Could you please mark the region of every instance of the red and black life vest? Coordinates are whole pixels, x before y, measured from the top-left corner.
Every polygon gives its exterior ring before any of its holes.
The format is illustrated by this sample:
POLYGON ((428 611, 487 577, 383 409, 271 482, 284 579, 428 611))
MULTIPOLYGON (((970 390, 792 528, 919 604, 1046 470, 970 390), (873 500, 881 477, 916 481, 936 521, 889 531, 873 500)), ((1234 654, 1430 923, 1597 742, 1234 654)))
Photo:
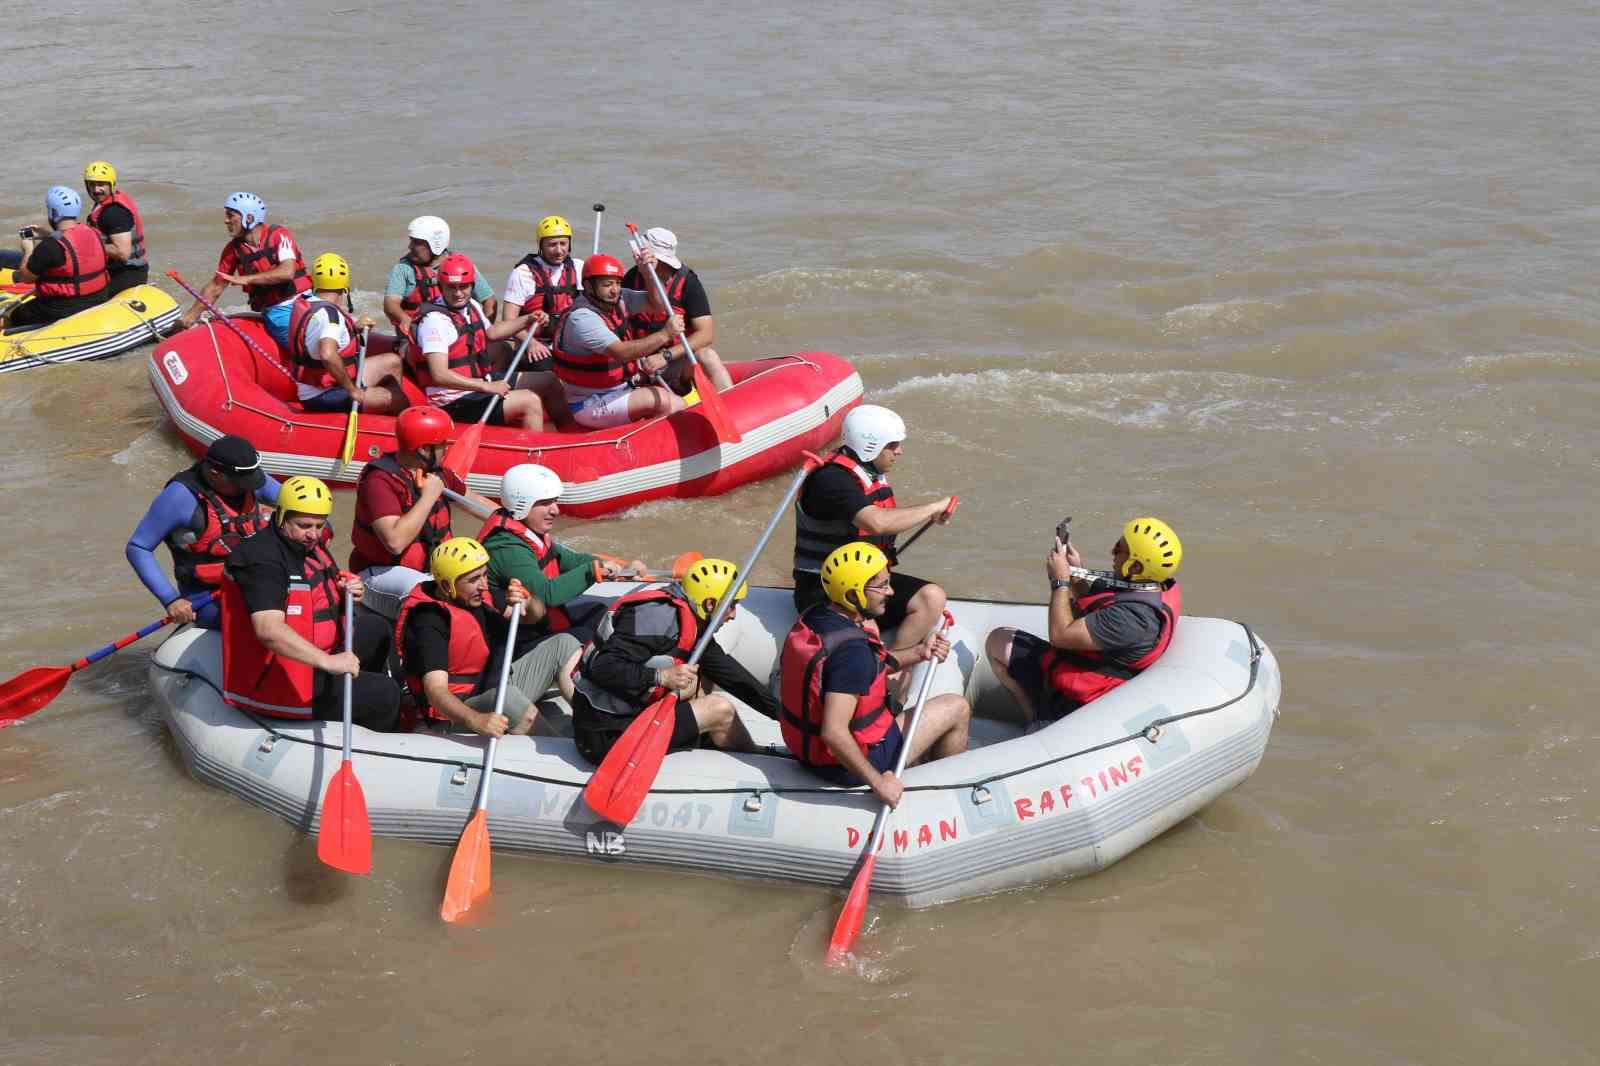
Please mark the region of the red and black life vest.
POLYGON ((354 382, 360 345, 358 328, 354 320, 344 309, 333 303, 313 296, 301 296, 292 303, 288 328, 289 350, 293 361, 296 379, 305 384, 326 389, 334 387, 337 383, 322 361, 319 354, 307 347, 305 334, 310 318, 319 313, 337 315, 343 322, 350 340, 339 352, 347 374, 354 382))
POLYGON ((449 624, 449 635, 447 661, 448 691, 463 700, 480 689, 491 655, 491 650, 477 615, 442 595, 435 581, 429 580, 416 585, 399 607, 394 630, 394 647, 400 660, 405 683, 419 704, 426 706, 426 712, 433 720, 450 721, 449 717, 428 704, 421 675, 405 659, 405 628, 412 609, 424 603, 444 610, 449 624))
POLYGON ((427 266, 419 265, 408 254, 400 259, 399 263, 409 266, 415 274, 415 282, 411 291, 402 297, 401 306, 406 315, 414 318, 418 309, 424 304, 443 304, 443 293, 438 283, 439 273, 436 265, 437 259, 427 266))
POLYGON ((92 295, 102 291, 108 286, 107 259, 99 233, 88 225, 79 224, 53 234, 51 238, 60 244, 64 253, 63 262, 44 271, 35 282, 36 296, 42 298, 66 298, 92 295))
MULTIPOLYGON (((850 516, 834 519, 818 519, 807 514, 801 504, 805 494, 803 488, 795 503, 796 529, 794 570, 818 574, 825 559, 836 549, 854 541, 865 540, 877 545, 893 560, 894 534, 869 535, 858 529, 850 516)), ((886 475, 873 469, 870 473, 866 466, 840 450, 833 453, 822 466, 808 476, 808 480, 830 464, 847 469, 860 483, 870 504, 875 507, 891 509, 895 507, 894 493, 886 475)))
POLYGON ((235 248, 236 275, 247 276, 265 272, 280 264, 278 246, 285 238, 295 247, 294 274, 289 281, 267 284, 245 284, 243 288, 251 309, 260 312, 311 289, 312 285, 302 256, 291 232, 282 227, 268 224, 264 229, 260 246, 250 246, 245 233, 231 241, 235 248))
MULTIPOLYGON (((529 547, 543 576, 552 581, 561 576, 559 556, 554 538, 542 538, 523 523, 503 509, 497 509, 483 525, 476 537, 480 544, 487 544, 489 536, 499 530, 504 530, 516 537, 529 547)), ((560 632, 571 628, 571 618, 563 608, 548 605, 543 625, 548 632, 560 632)))
POLYGON ((608 312, 585 296, 575 301, 560 318, 553 334, 552 354, 555 373, 563 383, 588 390, 603 391, 622 385, 631 374, 634 364, 614 365, 609 352, 577 353, 565 347, 566 328, 572 314, 581 309, 588 309, 599 315, 606 327, 620 338, 624 335, 627 319, 621 301, 608 312))
POLYGON ((120 190, 113 190, 106 199, 95 205, 86 218, 85 223, 99 231, 99 219, 103 211, 112 204, 117 204, 128 210, 133 219, 134 226, 131 232, 132 254, 130 258, 119 265, 119 268, 134 268, 148 265, 145 238, 140 213, 132 198, 120 190))
POLYGON ((590 681, 585 674, 586 667, 604 647, 614 633, 615 619, 620 611, 655 602, 664 602, 673 605, 678 613, 673 651, 647 661, 645 665, 655 668, 665 668, 669 665, 687 663, 698 637, 698 620, 687 597, 678 586, 670 588, 647 589, 623 596, 613 603, 597 628, 595 638, 582 651, 574 678, 575 688, 582 693, 594 708, 618 717, 633 718, 645 707, 662 698, 668 692, 663 686, 651 686, 639 705, 635 706, 626 699, 590 681))
MULTIPOLYGON (((226 703, 274 717, 305 719, 312 717, 314 667, 278 656, 263 645, 254 632, 250 612, 236 583, 224 574, 221 585, 221 628, 223 652, 223 696, 226 703)), ((293 632, 324 652, 336 652, 341 640, 339 614, 342 604, 338 565, 320 542, 306 553, 301 573, 290 573, 284 619, 293 632)))
POLYGON ((1162 627, 1155 647, 1130 666, 1110 660, 1103 652, 1073 652, 1053 648, 1045 653, 1041 664, 1049 687, 1061 696, 1064 710, 1073 710, 1086 704, 1126 682, 1157 661, 1170 644, 1181 610, 1181 594, 1176 580, 1170 580, 1159 591, 1122 589, 1094 592, 1075 601, 1079 618, 1117 603, 1143 603, 1158 610, 1162 618, 1162 627))
MULTIPOLYGON (((647 307, 636 312, 628 317, 629 338, 641 337, 662 328, 669 316, 668 311, 658 311, 647 307)), ((684 324, 686 332, 688 328, 687 317, 682 303, 685 286, 692 272, 686 267, 678 270, 663 286, 666 294, 671 313, 676 313, 685 319, 684 324)), ((651 282, 641 273, 646 268, 640 267, 641 274, 639 280, 648 286, 651 282)))
POLYGON ((201 462, 169 479, 168 484, 178 483, 195 495, 202 514, 202 525, 198 533, 190 526, 180 527, 169 533, 165 539, 173 559, 175 577, 180 590, 191 590, 200 586, 217 587, 222 579, 222 561, 244 539, 268 527, 271 519, 259 510, 257 498, 253 492, 245 492, 237 510, 205 483, 201 462))
POLYGON ((376 533, 373 523, 384 515, 374 514, 367 486, 369 479, 389 481, 402 501, 402 514, 409 511, 418 499, 418 491, 409 471, 399 464, 396 453, 389 452, 367 463, 358 479, 356 505, 351 534, 352 549, 349 561, 350 569, 358 573, 372 566, 401 566, 424 572, 434 548, 452 537, 450 505, 442 495, 434 503, 415 540, 399 556, 390 552, 376 533))
MULTIPOLYGON (((781 705, 780 723, 784 743, 802 762, 812 766, 838 765, 839 761, 822 738, 824 694, 821 687, 823 670, 828 656, 851 641, 865 641, 878 661, 878 672, 867 692, 856 697, 856 705, 850 721, 850 733, 864 754, 887 734, 895 719, 888 695, 887 676, 893 668, 873 622, 831 629, 825 634, 819 634, 806 622, 809 612, 797 619, 782 648, 780 665, 781 705)), ((812 610, 830 610, 825 605, 812 610)))
POLYGON ((493 371, 487 354, 489 324, 477 306, 470 301, 459 311, 441 302, 422 303, 412 320, 412 342, 410 356, 416 379, 426 389, 446 389, 450 386, 435 385, 425 354, 415 339, 417 329, 427 314, 440 313, 447 317, 455 328, 458 337, 446 352, 448 369, 465 377, 488 379, 493 371))
POLYGON ((578 273, 573 261, 569 256, 554 271, 537 253, 529 253, 516 266, 527 268, 536 283, 535 291, 522 307, 523 314, 543 310, 551 320, 535 334, 543 340, 554 336, 557 320, 574 302, 580 291, 578 273))

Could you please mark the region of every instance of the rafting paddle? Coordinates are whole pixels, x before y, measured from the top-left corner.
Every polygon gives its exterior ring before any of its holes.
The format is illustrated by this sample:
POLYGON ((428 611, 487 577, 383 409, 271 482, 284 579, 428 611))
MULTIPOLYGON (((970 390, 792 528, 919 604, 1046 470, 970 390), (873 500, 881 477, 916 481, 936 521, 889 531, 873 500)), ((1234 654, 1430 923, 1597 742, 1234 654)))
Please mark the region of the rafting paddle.
MULTIPOLYGON (((599 816, 618 825, 626 825, 638 810, 655 779, 670 745, 678 696, 671 691, 642 710, 615 743, 585 787, 584 798, 599 816)), ((736 591, 754 566, 810 471, 822 460, 807 452, 805 461, 748 557, 735 573, 710 620, 685 665, 696 665, 735 599, 736 591)))
MULTIPOLYGON (((876 854, 883 838, 891 808, 886 802, 880 810, 872 833, 863 853, 862 861, 832 934, 827 955, 828 965, 839 965, 850 951, 862 925, 875 866, 876 854)), ((916 701, 910 715, 893 773, 898 778, 903 772, 938 663, 930 658, 922 679, 916 701)), ((938 635, 943 636, 953 624, 953 617, 947 610, 938 635)))
POLYGON ((281 373, 293 379, 294 375, 276 358, 270 355, 235 323, 197 290, 187 283, 176 270, 169 270, 166 275, 183 288, 212 315, 213 320, 219 320, 240 338, 252 351, 256 356, 281 373))
MULTIPOLYGON (((455 922, 478 902, 488 896, 491 885, 491 850, 487 819, 487 810, 498 738, 491 736, 488 740, 481 773, 480 787, 475 811, 462 832, 451 865, 440 913, 444 921, 455 922)), ((518 626, 524 606, 519 602, 513 610, 501 664, 494 711, 497 716, 503 714, 518 626)))
MULTIPOLYGON (((73 673, 116 652, 167 625, 169 620, 165 616, 144 627, 90 653, 68 666, 56 667, 36 667, 15 676, 0 686, 0 729, 33 713, 51 702, 62 690, 73 673)), ((191 599, 191 605, 197 610, 208 604, 212 598, 212 592, 205 592, 191 599)))
MULTIPOLYGON (((450 447, 440 465, 465 483, 480 446, 486 423, 503 397, 494 394, 477 422, 470 426, 450 447)), ((509 384, 512 380, 534 336, 535 330, 530 327, 526 336, 516 352, 502 380, 509 384)))
POLYGON ((918 540, 931 526, 940 521, 946 521, 951 517, 959 502, 959 496, 951 495, 950 501, 940 515, 929 519, 921 525, 905 543, 896 547, 893 554, 896 558, 918 540))
MULTIPOLYGON (((352 403, 348 417, 340 457, 341 466, 348 466, 353 459, 358 425, 360 403, 358 399, 352 403)), ((371 323, 363 323, 360 345, 357 355, 355 383, 358 389, 363 388, 364 362, 370 336, 371 323)))
MULTIPOLYGON (((354 772, 352 759, 353 677, 345 673, 343 679, 343 748, 340 768, 330 781, 324 796, 318 839, 318 857, 325 864, 352 874, 369 875, 372 869, 372 836, 365 796, 354 772)), ((354 599, 346 590, 344 619, 345 651, 354 652, 354 599)))
POLYGON ((595 213, 595 220, 593 238, 592 255, 598 255, 600 251, 600 238, 601 226, 605 207, 604 203, 597 202, 592 205, 595 213))
MULTIPOLYGON (((734 425, 731 415, 726 409, 721 395, 704 371, 685 334, 680 331, 677 338, 691 364, 694 386, 700 397, 700 409, 710 423, 719 441, 736 444, 742 442, 742 436, 734 425)), ((674 312, 661 281, 654 268, 641 266, 640 272, 647 275, 656 294, 669 316, 674 312)), ((630 234, 630 244, 637 252, 646 243, 634 223, 630 222, 625 224, 630 234)))

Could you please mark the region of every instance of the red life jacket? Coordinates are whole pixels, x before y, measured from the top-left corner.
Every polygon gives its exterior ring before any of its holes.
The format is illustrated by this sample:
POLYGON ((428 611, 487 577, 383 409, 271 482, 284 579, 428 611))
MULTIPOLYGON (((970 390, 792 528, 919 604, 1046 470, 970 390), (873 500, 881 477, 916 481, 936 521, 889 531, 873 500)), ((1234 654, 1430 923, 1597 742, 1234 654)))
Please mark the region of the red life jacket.
POLYGON ((366 488, 369 478, 386 480, 393 485, 403 504, 402 514, 410 510, 418 498, 417 488, 408 471, 399 464, 395 452, 389 452, 367 463, 358 479, 356 505, 351 534, 352 550, 349 559, 349 569, 358 573, 372 566, 401 566, 424 572, 434 548, 452 537, 450 505, 442 495, 433 505, 415 540, 399 555, 391 554, 377 535, 373 523, 383 515, 375 514, 366 488))
POLYGON ((878 673, 867 693, 858 696, 850 722, 851 735, 864 754, 887 734, 895 719, 888 695, 887 676, 891 671, 890 661, 873 622, 834 629, 821 636, 806 623, 806 615, 802 615, 790 630, 780 655, 781 707, 780 722, 782 735, 787 748, 808 766, 839 765, 839 761, 822 738, 824 694, 821 687, 823 670, 828 656, 850 641, 865 641, 878 660, 878 673))
POLYGON ((257 498, 253 492, 246 492, 237 511, 205 483, 200 462, 174 476, 167 484, 178 483, 194 494, 203 513, 203 526, 197 535, 191 528, 182 527, 167 534, 166 543, 173 557, 175 578, 180 589, 187 590, 202 586, 217 587, 222 579, 222 560, 244 539, 268 527, 271 519, 259 510, 257 498))
POLYGON ((453 309, 441 302, 422 304, 412 319, 412 338, 410 357, 416 378, 425 389, 444 389, 449 387, 435 385, 425 354, 415 340, 417 327, 429 313, 441 313, 449 319, 457 332, 457 338, 447 351, 447 366, 452 371, 467 377, 486 379, 492 374, 492 367, 486 353, 489 345, 487 334, 489 324, 477 307, 470 301, 462 310, 453 309))
MULTIPOLYGON (((894 534, 869 535, 855 526, 851 516, 835 519, 817 519, 807 514, 801 505, 804 494, 803 489, 795 503, 796 529, 794 570, 818 574, 825 559, 836 549, 857 540, 866 540, 878 546, 894 561, 894 534)), ((876 508, 895 508, 895 495, 886 475, 880 472, 869 473, 865 466, 841 450, 831 454, 823 466, 834 465, 846 469, 860 482, 870 504, 876 508)))
POLYGON ((422 677, 405 659, 405 627, 411 612, 418 605, 424 603, 443 609, 448 617, 449 635, 447 660, 448 692, 464 700, 479 689, 492 653, 476 615, 441 595, 435 581, 429 580, 415 586, 399 608, 394 629, 394 646, 401 663, 405 683, 419 704, 425 705, 428 716, 434 720, 450 721, 449 717, 427 703, 422 677))
MULTIPOLYGON (((309 665, 279 657, 264 646, 255 635, 248 607, 236 583, 224 574, 221 584, 221 609, 223 660, 223 699, 229 704, 275 717, 310 719, 315 669, 309 665)), ((306 556, 301 574, 290 574, 285 612, 287 624, 294 632, 324 652, 335 652, 340 644, 340 609, 342 605, 338 566, 323 544, 317 544, 306 556)))
POLYGON ((284 228, 268 224, 265 228, 260 247, 253 247, 247 243, 247 233, 230 242, 235 246, 236 275, 245 276, 266 272, 279 264, 278 244, 286 237, 295 247, 294 273, 290 281, 268 284, 245 284, 243 288, 251 310, 261 312, 302 292, 309 291, 312 285, 300 252, 291 232, 284 228))
POLYGON ((595 639, 583 648, 574 677, 575 686, 596 709, 620 717, 634 717, 645 707, 666 695, 668 690, 661 686, 652 686, 639 706, 632 706, 625 699, 590 681, 584 674, 585 667, 610 639, 614 632, 614 619, 619 611, 648 603, 667 602, 675 607, 678 614, 674 648, 668 656, 674 664, 685 664, 692 654, 698 635, 698 620, 689 602, 679 588, 646 589, 623 596, 613 603, 597 628, 595 639))
POLYGON ((587 308, 600 316, 607 328, 620 337, 624 335, 627 320, 620 301, 612 310, 606 311, 585 296, 578 299, 563 313, 554 330, 554 339, 551 345, 554 369, 557 376, 563 383, 592 391, 603 391, 622 385, 632 373, 633 363, 613 366, 610 354, 605 351, 593 353, 577 353, 565 348, 566 327, 571 315, 579 309, 587 308))
POLYGON ((113 203, 121 205, 133 216, 134 227, 131 232, 132 246, 132 256, 119 267, 130 268, 148 265, 145 238, 140 213, 132 198, 120 190, 114 190, 105 200, 95 205, 86 218, 84 223, 99 230, 98 222, 103 211, 113 203))
MULTIPOLYGON (((522 522, 514 518, 505 509, 497 509, 481 528, 476 538, 480 544, 486 544, 490 535, 498 530, 504 530, 520 539, 530 547, 541 572, 547 579, 554 580, 561 576, 560 563, 555 541, 551 538, 541 538, 522 522)), ((560 632, 571 628, 571 618, 563 608, 548 605, 543 627, 549 632, 560 632)))
POLYGON ((412 290, 402 298, 401 307, 408 317, 414 317, 417 311, 423 304, 432 303, 438 304, 443 303, 443 295, 438 283, 437 257, 434 263, 426 266, 417 264, 408 253, 398 262, 407 265, 413 270, 416 279, 412 290))
POLYGON ((99 233, 88 225, 79 224, 50 236, 62 246, 64 253, 63 262, 44 271, 35 283, 36 296, 42 298, 64 298, 91 295, 102 291, 108 286, 107 259, 99 233))
MULTIPOLYGON (((629 338, 638 338, 661 329, 669 317, 667 312, 645 308, 628 317, 629 338)), ((671 312, 686 318, 684 324, 687 331, 688 325, 682 301, 686 283, 692 272, 686 267, 678 270, 664 286, 671 312)), ((638 280, 649 286, 651 282, 641 274, 638 280)))
POLYGON ((339 352, 348 375, 354 382, 360 344, 358 328, 354 320, 345 310, 334 303, 311 296, 296 298, 292 305, 288 327, 289 350, 294 366, 296 380, 309 385, 326 389, 333 387, 337 384, 317 353, 310 350, 306 345, 305 330, 311 316, 327 309, 342 319, 350 340, 339 352))
POLYGON ((538 253, 529 253, 516 266, 528 268, 536 284, 535 292, 522 307, 523 314, 542 309, 551 319, 536 335, 542 339, 553 338, 558 319, 572 305, 579 294, 578 273, 573 260, 569 257, 553 272, 538 253))
POLYGON ((1116 603, 1138 602, 1157 608, 1162 615, 1162 628, 1155 647, 1130 666, 1113 661, 1100 652, 1072 652, 1056 649, 1046 652, 1041 664, 1048 686, 1063 697, 1066 711, 1076 709, 1121 685, 1157 661, 1169 645, 1181 612, 1181 593, 1175 579, 1156 591, 1120 589, 1095 592, 1079 598, 1076 602, 1080 618, 1116 603))

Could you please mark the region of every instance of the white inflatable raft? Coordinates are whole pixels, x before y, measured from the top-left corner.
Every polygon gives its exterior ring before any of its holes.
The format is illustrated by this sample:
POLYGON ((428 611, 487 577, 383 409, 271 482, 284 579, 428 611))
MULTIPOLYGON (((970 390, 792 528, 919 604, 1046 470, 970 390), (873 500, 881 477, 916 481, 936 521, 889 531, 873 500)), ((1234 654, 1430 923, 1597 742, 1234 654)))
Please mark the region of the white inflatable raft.
MULTIPOLYGON (((1279 703, 1280 677, 1274 656, 1244 624, 1186 616, 1162 660, 1138 677, 1038 733, 1022 736, 1013 702, 995 680, 982 653, 982 638, 995 625, 1045 632, 1044 606, 953 600, 955 650, 935 676, 933 692, 963 691, 976 707, 971 751, 906 771, 907 793, 891 820, 875 874, 873 897, 921 907, 1101 870, 1246 780, 1262 759, 1279 703)), ((880 804, 867 793, 828 787, 787 756, 729 755, 710 749, 668 755, 646 803, 627 827, 600 821, 580 797, 591 770, 567 738, 515 737, 499 745, 489 816, 492 843, 501 851, 810 885, 847 887, 880 804)), ((150 671, 151 684, 192 774, 315 832, 321 798, 340 761, 342 724, 256 719, 224 704, 219 694, 220 645, 217 633, 189 628, 175 634, 155 654, 150 671)), ((354 761, 376 834, 454 846, 475 800, 485 741, 477 736, 378 733, 356 727, 354 761)), ((772 675, 776 651, 795 618, 789 589, 755 588, 719 636, 723 646, 760 677, 772 675)), ((740 708, 757 741, 778 743, 778 724, 740 708)), ((611 598, 635 587, 609 584, 590 591, 611 598)))

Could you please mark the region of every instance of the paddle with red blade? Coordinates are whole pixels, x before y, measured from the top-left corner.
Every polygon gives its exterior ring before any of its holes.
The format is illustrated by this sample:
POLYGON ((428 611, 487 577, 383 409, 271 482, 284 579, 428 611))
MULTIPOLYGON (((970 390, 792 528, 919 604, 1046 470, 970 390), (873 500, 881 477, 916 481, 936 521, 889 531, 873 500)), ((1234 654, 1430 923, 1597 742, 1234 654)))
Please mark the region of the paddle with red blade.
POLYGON ((952 495, 948 504, 941 514, 929 519, 921 525, 905 543, 896 547, 894 553, 895 559, 913 544, 933 525, 937 522, 946 521, 951 517, 959 502, 959 496, 952 495))
POLYGON ((212 315, 213 320, 221 322, 241 339, 253 352, 256 356, 281 373, 293 377, 292 373, 276 358, 270 355, 254 340, 226 315, 194 288, 175 270, 169 270, 166 275, 184 289, 212 315))
MULTIPOLYGON (((39 710, 53 700, 62 690, 73 673, 122 649, 167 625, 169 620, 164 617, 84 656, 69 666, 55 667, 36 667, 13 677, 0 686, 0 729, 39 710)), ((198 610, 210 602, 213 593, 205 592, 192 599, 190 604, 198 610)))
MULTIPOLYGON (((495 394, 476 423, 468 427, 450 447, 440 465, 465 483, 480 447, 486 423, 503 397, 495 394)), ((508 383, 512 381, 536 331, 530 327, 526 336, 516 352, 502 380, 508 383)))
MULTIPOLYGON (((343 678, 343 749, 341 766, 330 781, 323 800, 318 840, 318 857, 325 864, 352 874, 369 875, 372 869, 372 835, 366 802, 353 768, 352 755, 353 677, 347 673, 343 678)), ((354 651, 354 599, 346 592, 344 628, 346 651, 354 651)))
MULTIPOLYGON (((852 948, 863 922, 875 866, 876 855, 886 829, 891 808, 886 802, 880 810, 872 833, 863 853, 862 861, 832 934, 827 955, 828 965, 840 965, 852 948)), ((901 776, 931 687, 931 683, 938 664, 933 660, 928 660, 914 707, 910 714, 903 742, 893 772, 897 778, 901 776)), ((943 636, 953 624, 953 616, 947 610, 938 635, 943 636)))
MULTIPOLYGON (((741 443, 742 436, 735 426, 720 394, 703 369, 684 333, 678 332, 677 338, 691 364, 694 386, 700 397, 700 408, 710 423, 719 440, 728 443, 741 443)), ((670 315, 673 309, 660 279, 653 268, 640 267, 640 272, 648 277, 657 297, 670 315)), ((630 234, 630 244, 637 252, 645 242, 634 223, 630 222, 625 224, 630 234)))
MULTIPOLYGON (((491 886, 491 845, 487 821, 487 810, 498 738, 490 736, 488 740, 482 768, 479 793, 475 810, 464 829, 452 860, 440 913, 444 921, 455 922, 489 894, 491 886)), ((502 659, 494 711, 497 716, 503 714, 518 625, 522 615, 523 604, 514 606, 502 659)))
MULTIPOLYGON (((585 787, 584 796, 590 807, 604 819, 623 826, 630 822, 652 786, 670 744, 678 696, 670 692, 643 709, 613 746, 585 787)), ((753 549, 734 575, 716 610, 693 649, 687 665, 696 665, 734 601, 735 592, 751 571, 811 470, 823 462, 816 456, 806 452, 806 462, 798 472, 753 549)))

